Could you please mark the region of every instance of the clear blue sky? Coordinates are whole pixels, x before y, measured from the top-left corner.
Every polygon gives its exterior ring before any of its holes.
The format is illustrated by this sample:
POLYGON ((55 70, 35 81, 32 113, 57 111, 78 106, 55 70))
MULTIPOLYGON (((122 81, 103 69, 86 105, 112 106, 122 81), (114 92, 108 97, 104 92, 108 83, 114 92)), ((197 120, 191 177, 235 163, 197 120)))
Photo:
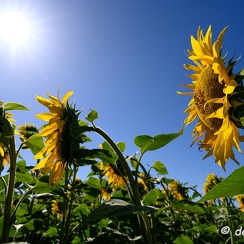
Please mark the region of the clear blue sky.
MULTIPOLYGON (((126 155, 133 155, 138 149, 133 143, 134 137, 140 134, 154 135, 179 131, 186 116, 183 112, 191 97, 177 95, 176 91, 185 90, 178 84, 191 82, 182 64, 190 62, 185 54, 186 50, 190 48, 190 35, 196 36, 196 32, 199 25, 206 31, 209 25, 212 25, 214 41, 224 26, 230 25, 224 37, 224 52, 228 52, 229 58, 236 53, 236 57, 244 54, 243 41, 244 30, 243 26, 244 18, 243 11, 244 3, 240 1, 198 1, 194 0, 182 1, 143 1, 85 0, 63 1, 59 0, 25 1, 6 1, 0 0, 0 14, 10 10, 19 11, 25 15, 32 25, 32 36, 26 45, 19 45, 14 49, 7 43, 0 42, 0 78, 1 82, 0 97, 4 102, 15 101, 30 107, 33 112, 15 112, 16 125, 32 122, 39 126, 43 123, 34 117, 35 113, 45 112, 45 108, 36 102, 35 95, 45 96, 46 91, 56 96, 59 87, 61 86, 61 96, 70 90, 76 91, 70 101, 76 101, 76 108, 83 108, 82 119, 92 109, 98 110, 100 117, 95 123, 105 130, 116 141, 123 141, 127 143, 126 155)), ((214 157, 201 161, 206 152, 200 152, 197 145, 190 148, 192 141, 191 135, 194 124, 187 127, 183 135, 160 150, 153 152, 148 152, 143 161, 145 165, 151 165, 154 161, 159 160, 165 164, 168 170, 170 178, 174 178, 192 185, 198 185, 201 190, 207 174, 212 172, 221 176, 225 177, 238 167, 231 159, 226 166, 226 173, 214 161, 214 157)), ((83 180, 87 173, 87 169, 81 169, 80 176, 83 180)), ((97 145, 103 141, 97 136, 93 135, 94 141, 97 145)), ((244 157, 239 152, 236 157, 242 165, 244 157)), ((242 59, 237 67, 241 69, 244 65, 242 59)), ((29 164, 33 164, 31 158, 29 164)))

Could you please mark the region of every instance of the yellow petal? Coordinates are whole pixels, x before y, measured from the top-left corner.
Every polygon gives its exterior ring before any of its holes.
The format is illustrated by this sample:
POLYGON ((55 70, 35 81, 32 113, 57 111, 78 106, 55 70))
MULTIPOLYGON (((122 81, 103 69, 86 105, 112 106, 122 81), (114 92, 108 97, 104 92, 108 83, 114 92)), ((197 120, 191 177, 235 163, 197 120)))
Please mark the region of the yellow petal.
POLYGON ((40 136, 46 136, 53 133, 57 128, 58 130, 58 126, 57 125, 53 123, 53 124, 47 126, 41 130, 38 134, 40 136))
POLYGON ((48 121, 55 116, 56 115, 54 115, 51 113, 39 113, 41 114, 36 114, 35 117, 45 121, 48 121))
POLYGON ((38 102, 47 107, 48 107, 53 103, 51 101, 38 95, 36 95, 36 98, 38 102))
POLYGON ((62 103, 65 104, 66 104, 70 96, 73 95, 74 91, 70 91, 66 93, 62 99, 62 103))

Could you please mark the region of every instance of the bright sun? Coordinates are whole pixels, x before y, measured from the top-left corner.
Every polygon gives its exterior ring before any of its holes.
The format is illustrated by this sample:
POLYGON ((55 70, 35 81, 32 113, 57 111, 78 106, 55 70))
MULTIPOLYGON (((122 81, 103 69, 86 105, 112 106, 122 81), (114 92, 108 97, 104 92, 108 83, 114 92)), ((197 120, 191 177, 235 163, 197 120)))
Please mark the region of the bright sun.
POLYGON ((30 36, 30 24, 24 16, 19 14, 13 13, 7 13, 9 14, 4 14, 0 16, 0 38, 5 41, 3 42, 9 43, 13 45, 21 44, 25 44, 28 40, 30 36))

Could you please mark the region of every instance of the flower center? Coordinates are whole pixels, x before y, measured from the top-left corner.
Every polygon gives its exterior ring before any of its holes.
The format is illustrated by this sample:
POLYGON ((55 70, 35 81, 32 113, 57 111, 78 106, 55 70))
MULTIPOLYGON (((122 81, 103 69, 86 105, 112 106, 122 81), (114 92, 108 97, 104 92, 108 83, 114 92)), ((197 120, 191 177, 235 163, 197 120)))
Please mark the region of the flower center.
POLYGON ((205 103, 211 99, 216 98, 220 98, 224 96, 225 95, 223 92, 224 84, 220 84, 218 80, 218 75, 214 73, 211 67, 212 66, 206 66, 201 72, 199 76, 199 78, 196 84, 194 95, 194 99, 196 107, 197 113, 201 121, 209 128, 215 131, 218 131, 222 124, 223 120, 218 118, 207 118, 208 116, 219 109, 219 108, 224 105, 217 103, 209 103, 205 105, 205 103))

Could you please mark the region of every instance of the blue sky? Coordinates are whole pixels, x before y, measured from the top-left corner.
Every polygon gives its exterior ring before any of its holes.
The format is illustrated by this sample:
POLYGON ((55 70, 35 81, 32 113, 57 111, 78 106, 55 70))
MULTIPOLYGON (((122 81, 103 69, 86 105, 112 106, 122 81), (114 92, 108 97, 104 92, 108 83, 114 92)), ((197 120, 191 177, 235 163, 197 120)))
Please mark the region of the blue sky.
MULTIPOLYGON (((32 112, 15 112, 16 125, 32 122, 39 126, 43 123, 33 116, 47 110, 35 101, 35 94, 45 96, 46 91, 56 96, 57 90, 61 87, 60 97, 70 90, 76 91, 70 100, 76 102, 76 107, 84 110, 81 116, 81 120, 92 109, 97 110, 100 116, 96 124, 105 130, 116 142, 123 141, 127 144, 125 155, 133 155, 138 149, 133 142, 134 137, 141 134, 147 134, 153 136, 157 134, 177 132, 181 129, 183 121, 187 115, 183 113, 191 97, 177 95, 176 91, 186 90, 178 85, 191 82, 182 64, 191 63, 185 54, 186 50, 190 48, 190 35, 196 36, 196 32, 199 25, 206 31, 209 25, 212 25, 214 41, 224 26, 230 25, 224 37, 224 52, 228 52, 228 57, 243 55, 243 10, 244 4, 240 1, 203 1, 143 1, 86 0, 63 1, 59 0, 47 1, 6 1, 0 0, 0 14, 10 11, 16 11, 25 15, 32 27, 32 35, 27 43, 14 47, 9 44, 0 40, 0 78, 1 82, 0 99, 5 102, 15 101, 31 107, 32 112)), ((207 174, 212 172, 220 176, 225 177, 238 167, 231 159, 226 166, 226 173, 214 161, 214 157, 201 161, 206 152, 200 152, 197 145, 190 148, 192 141, 191 135, 195 122, 186 128, 183 135, 160 150, 146 153, 143 161, 144 165, 152 165, 154 161, 159 160, 165 164, 168 170, 170 178, 174 178, 192 185, 198 185, 201 191, 207 174)), ((90 135, 96 146, 103 141, 96 135, 90 135)), ((81 168, 80 177, 84 179, 88 172, 88 168, 81 168)), ((237 152, 236 157, 243 166, 243 155, 237 152)), ((242 59, 234 71, 239 71, 244 66, 242 59)), ((29 155, 29 164, 35 164, 29 155)))

